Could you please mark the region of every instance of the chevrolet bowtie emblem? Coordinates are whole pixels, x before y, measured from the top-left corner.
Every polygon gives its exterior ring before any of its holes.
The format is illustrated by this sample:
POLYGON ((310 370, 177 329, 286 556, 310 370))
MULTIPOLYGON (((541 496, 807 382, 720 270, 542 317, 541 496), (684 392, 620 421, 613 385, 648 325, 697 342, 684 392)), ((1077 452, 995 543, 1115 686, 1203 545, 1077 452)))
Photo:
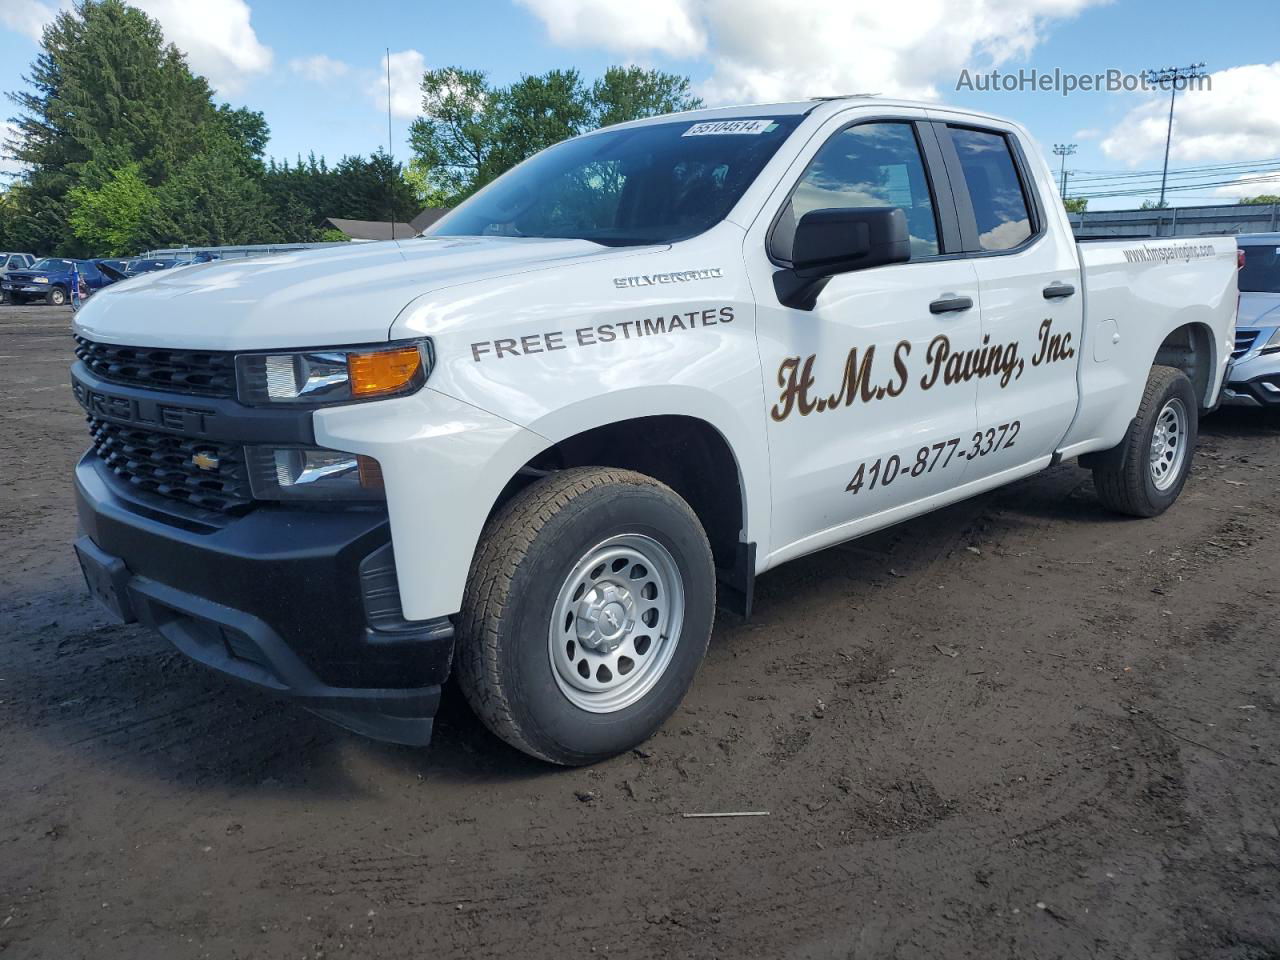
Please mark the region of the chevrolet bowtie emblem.
POLYGON ((194 453, 190 461, 194 466, 203 471, 216 471, 219 467, 220 461, 217 455, 213 452, 200 450, 194 453))

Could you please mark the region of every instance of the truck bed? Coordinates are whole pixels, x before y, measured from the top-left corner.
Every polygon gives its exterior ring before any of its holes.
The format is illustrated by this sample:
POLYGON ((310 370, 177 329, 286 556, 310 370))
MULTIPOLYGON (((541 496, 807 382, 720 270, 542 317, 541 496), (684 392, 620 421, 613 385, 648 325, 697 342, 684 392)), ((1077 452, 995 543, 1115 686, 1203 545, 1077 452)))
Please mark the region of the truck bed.
POLYGON ((1064 458, 1111 447, 1120 441, 1141 398, 1151 357, 1174 366, 1185 366, 1191 351, 1210 351, 1212 376, 1201 376, 1195 384, 1203 410, 1215 407, 1233 344, 1237 302, 1236 249, 1234 237, 1093 240, 1077 244, 1085 318, 1078 370, 1079 408, 1060 450, 1064 458), (1166 337, 1166 330, 1184 331, 1166 337))

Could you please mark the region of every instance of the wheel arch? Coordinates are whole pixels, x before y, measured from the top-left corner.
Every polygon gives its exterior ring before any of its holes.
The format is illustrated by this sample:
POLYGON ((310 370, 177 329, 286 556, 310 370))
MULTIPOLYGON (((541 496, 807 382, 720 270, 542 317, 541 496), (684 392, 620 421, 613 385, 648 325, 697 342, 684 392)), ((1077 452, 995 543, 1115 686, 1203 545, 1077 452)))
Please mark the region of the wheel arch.
POLYGON ((1182 371, 1192 383, 1202 412, 1212 407, 1216 398, 1212 395, 1217 379, 1215 375, 1219 365, 1218 348, 1212 327, 1204 321, 1191 321, 1175 328, 1168 333, 1157 347, 1151 366, 1168 366, 1182 371))
MULTIPOLYGON (((744 471, 729 436, 710 420, 684 412, 651 412, 636 416, 595 422, 578 420, 578 430, 547 430, 548 423, 536 424, 530 427, 551 443, 528 460, 509 480, 493 506, 494 511, 530 483, 549 472, 577 466, 602 466, 633 470, 651 476, 671 487, 691 506, 706 531, 718 568, 730 568, 736 561, 738 545, 751 539, 753 524, 749 516, 751 482, 744 471)), ((562 423, 576 419, 566 415, 562 423)))

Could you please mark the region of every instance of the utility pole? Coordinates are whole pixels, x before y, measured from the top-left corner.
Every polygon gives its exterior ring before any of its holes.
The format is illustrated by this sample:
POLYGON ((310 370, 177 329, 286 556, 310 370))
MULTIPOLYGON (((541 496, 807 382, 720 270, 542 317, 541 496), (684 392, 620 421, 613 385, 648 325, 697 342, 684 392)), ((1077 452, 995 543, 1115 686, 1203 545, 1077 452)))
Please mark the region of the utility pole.
POLYGON ((1077 148, 1077 144, 1054 144, 1053 153, 1061 157, 1060 188, 1060 195, 1065 203, 1066 198, 1066 177, 1065 162, 1067 157, 1074 154, 1077 148))
POLYGON ((1170 67, 1154 69, 1148 69, 1146 73, 1148 82, 1158 86, 1167 84, 1171 94, 1160 196, 1158 206, 1163 208, 1165 204, 1166 187, 1176 92, 1180 83, 1185 84, 1190 81, 1207 77, 1207 73, 1201 72, 1205 62, 1201 62, 1183 67, 1170 67))
POLYGON ((388 185, 390 216, 390 225, 391 239, 395 241, 395 224, 394 187, 390 178, 394 171, 392 121, 392 96, 389 46, 386 51, 387 97, 388 129, 388 157, 390 164, 388 179, 388 185))

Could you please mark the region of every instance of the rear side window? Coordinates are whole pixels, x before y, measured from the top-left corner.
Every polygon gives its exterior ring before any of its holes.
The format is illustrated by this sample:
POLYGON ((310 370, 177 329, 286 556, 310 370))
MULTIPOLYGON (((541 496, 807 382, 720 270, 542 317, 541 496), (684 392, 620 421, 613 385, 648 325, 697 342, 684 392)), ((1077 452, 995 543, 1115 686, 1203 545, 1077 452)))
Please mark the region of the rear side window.
POLYGON ((837 134, 822 146, 801 178, 774 230, 771 249, 776 258, 790 262, 797 223, 805 214, 818 209, 873 207, 899 207, 907 216, 912 259, 934 256, 939 252, 937 220, 922 157, 912 124, 905 122, 871 122, 850 127, 837 134))
POLYGON ((994 132, 952 127, 950 133, 964 176, 976 222, 980 250, 999 251, 1012 249, 1027 241, 1034 233, 1025 192, 1018 173, 1007 136, 994 132))
POLYGON ((1238 275, 1239 291, 1246 292, 1280 293, 1280 245, 1270 245, 1251 244, 1240 246, 1245 255, 1245 263, 1238 275))

